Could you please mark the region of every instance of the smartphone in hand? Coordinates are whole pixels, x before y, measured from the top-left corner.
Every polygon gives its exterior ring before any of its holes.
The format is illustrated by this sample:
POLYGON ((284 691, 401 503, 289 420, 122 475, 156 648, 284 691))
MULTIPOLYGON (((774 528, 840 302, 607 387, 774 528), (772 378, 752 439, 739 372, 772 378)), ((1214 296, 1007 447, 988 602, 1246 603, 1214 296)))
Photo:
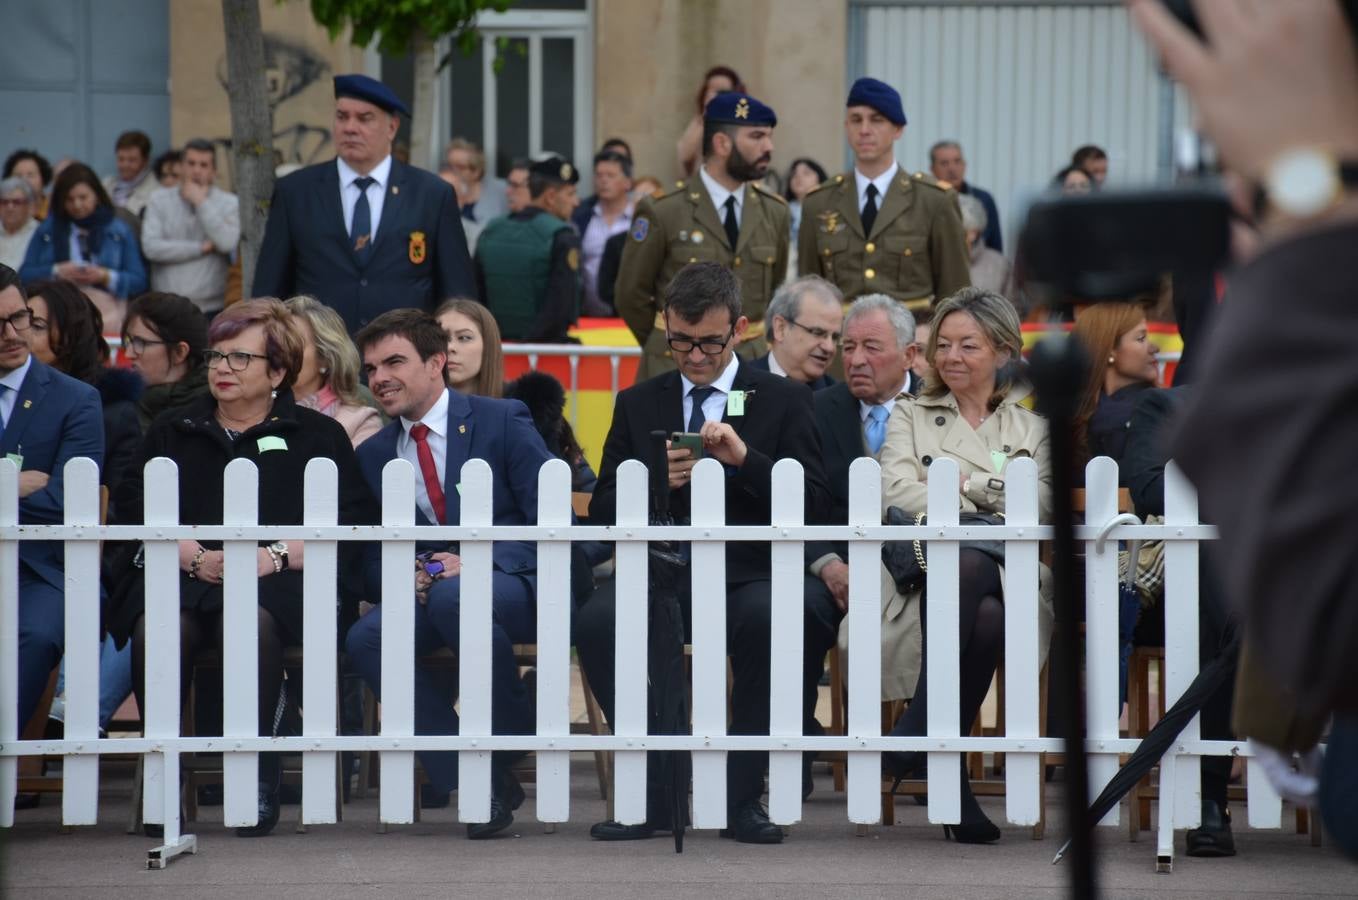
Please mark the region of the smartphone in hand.
POLYGON ((685 433, 677 432, 671 434, 671 449, 688 449, 694 461, 704 457, 703 438, 697 433, 685 433))

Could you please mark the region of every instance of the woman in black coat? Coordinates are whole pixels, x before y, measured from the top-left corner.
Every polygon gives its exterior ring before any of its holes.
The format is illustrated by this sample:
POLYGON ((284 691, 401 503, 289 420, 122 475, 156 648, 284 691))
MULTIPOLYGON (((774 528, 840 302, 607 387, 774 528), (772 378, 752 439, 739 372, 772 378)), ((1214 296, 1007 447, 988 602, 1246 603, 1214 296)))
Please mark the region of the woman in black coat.
MULTIPOLYGON (((290 312, 277 300, 252 300, 232 307, 212 321, 206 353, 209 395, 160 416, 147 432, 136 464, 119 487, 116 500, 122 522, 141 523, 144 507, 143 465, 155 457, 169 457, 178 465, 180 523, 222 524, 224 472, 233 459, 249 459, 259 468, 259 523, 277 525, 302 523, 304 471, 311 458, 333 459, 339 469, 339 522, 346 525, 375 522, 376 505, 362 478, 347 433, 334 419, 296 405, 289 390, 301 363, 303 347, 290 312)), ((276 705, 283 676, 282 648, 303 642, 302 588, 305 548, 301 541, 262 542, 257 552, 259 649, 258 702, 260 735, 272 735, 276 705)), ((222 638, 223 552, 219 541, 179 541, 181 626, 180 670, 181 696, 187 695, 194 656, 206 646, 220 646, 222 638)), ((109 628, 120 642, 131 637, 139 702, 143 701, 145 661, 144 578, 135 570, 122 590, 109 628)), ((278 821, 278 754, 260 754, 259 825, 236 831, 243 836, 267 835, 278 821)), ((338 580, 341 609, 356 609, 358 598, 352 587, 361 583, 359 547, 353 544, 341 546, 338 580)))

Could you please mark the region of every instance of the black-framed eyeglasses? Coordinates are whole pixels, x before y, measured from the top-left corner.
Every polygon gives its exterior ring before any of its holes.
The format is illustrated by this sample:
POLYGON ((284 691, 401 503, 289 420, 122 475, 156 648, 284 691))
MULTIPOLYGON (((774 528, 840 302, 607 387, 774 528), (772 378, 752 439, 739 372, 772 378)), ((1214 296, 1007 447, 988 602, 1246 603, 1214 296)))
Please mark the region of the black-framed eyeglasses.
POLYGON ((671 350, 680 354, 686 354, 691 352, 695 346, 705 355, 715 356, 721 353, 731 341, 734 335, 734 325, 725 339, 718 341, 709 339, 696 341, 688 338, 674 338, 667 333, 666 338, 667 343, 671 350))
POLYGON ((793 319, 786 320, 792 325, 802 329, 818 340, 830 339, 832 343, 839 345, 842 335, 840 332, 831 332, 819 327, 808 327, 793 319))
POLYGON ((5 324, 13 328, 16 333, 28 330, 34 323, 34 317, 31 310, 26 308, 12 314, 7 317, 0 317, 0 332, 2 332, 5 324))
POLYGON ((149 339, 134 336, 127 338, 126 345, 130 350, 139 356, 145 353, 147 347, 157 345, 168 345, 169 341, 149 339))
POLYGON ((213 350, 205 350, 203 354, 205 364, 209 368, 215 368, 222 359, 226 359, 231 370, 235 372, 243 372, 248 366, 252 359, 268 360, 268 356, 241 351, 234 351, 227 353, 223 353, 213 350))

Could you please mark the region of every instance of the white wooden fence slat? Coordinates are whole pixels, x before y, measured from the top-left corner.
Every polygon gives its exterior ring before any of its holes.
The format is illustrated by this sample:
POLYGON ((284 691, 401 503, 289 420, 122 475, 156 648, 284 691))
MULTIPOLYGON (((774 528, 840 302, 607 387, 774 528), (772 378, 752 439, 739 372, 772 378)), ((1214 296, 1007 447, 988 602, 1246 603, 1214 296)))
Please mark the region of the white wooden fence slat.
MULTIPOLYGON (((771 625, 770 722, 770 746, 777 746, 778 737, 800 737, 803 733, 803 702, 802 689, 804 665, 804 575, 806 564, 803 542, 779 542, 771 547, 772 597, 771 625)), ((769 814, 772 821, 779 825, 794 824, 802 817, 802 752, 773 750, 769 755, 769 814)), ((795 459, 782 459, 772 469, 771 523, 801 526, 805 520, 803 468, 795 459)))
MULTIPOLYGON (((1175 602, 1165 602, 1165 708, 1172 706, 1189 686, 1199 671, 1200 652, 1199 583, 1199 551, 1195 542, 1167 541, 1165 548, 1166 598, 1173 597, 1175 602), (1194 602, 1182 602, 1181 598, 1194 598, 1194 602)), ((1192 828, 1199 826, 1201 815, 1200 757, 1175 752, 1176 743, 1170 747, 1168 759, 1176 766, 1174 820, 1176 827, 1192 828)), ((1199 523, 1197 493, 1178 467, 1172 461, 1165 469, 1165 524, 1176 525, 1195 525, 1199 523)), ((1200 736, 1200 715, 1195 715, 1181 733, 1180 740, 1197 740, 1200 736)))
MULTIPOLYGON (((337 654, 331 651, 336 645, 337 625, 337 542, 308 539, 303 542, 303 677, 302 681, 303 735, 309 737, 326 737, 336 734, 337 714, 337 654)), ((334 823, 337 819, 335 790, 337 758, 334 752, 308 752, 303 753, 302 821, 306 824, 334 823)), ((304 524, 320 526, 338 524, 338 469, 333 461, 318 456, 307 463, 304 478, 304 524)))
MULTIPOLYGON (((1120 701, 1119 692, 1119 618, 1117 541, 1108 540, 1099 553, 1093 540, 1086 543, 1086 565, 1086 734, 1091 747, 1096 748, 1099 740, 1116 740, 1119 736, 1120 701)), ((1118 468, 1110 458, 1100 457, 1090 461, 1086 468, 1086 523, 1100 526, 1117 515, 1118 468)), ((1118 769, 1118 755, 1093 751, 1088 760, 1090 797, 1097 796, 1118 769)), ((1115 806, 1099 823, 1106 826, 1116 825, 1119 819, 1119 807, 1115 806)))
MULTIPOLYGON (((414 735, 414 667, 415 575, 414 571, 415 535, 415 470, 406 460, 394 459, 384 466, 382 476, 382 524, 393 529, 392 537, 381 544, 381 735, 392 738, 398 748, 400 737, 414 735)), ((379 819, 385 823, 408 823, 414 820, 414 752, 406 750, 392 749, 381 752, 379 819)))
MULTIPOLYGON (((465 540, 460 543, 459 555, 461 559, 459 649, 460 731, 467 735, 490 735, 492 731, 491 694, 492 571, 492 541, 465 540)), ((486 822, 490 819, 491 751, 461 751, 458 760, 458 808, 460 822, 486 822)), ((461 501, 461 525, 486 526, 493 524, 492 476, 488 462, 472 457, 462 467, 459 492, 461 501)))
MULTIPOLYGON (((861 738, 881 736, 881 541, 850 540, 848 550, 849 593, 848 604, 848 685, 847 734, 861 738)), ((870 824, 881 821, 881 753, 870 751, 849 752, 846 768, 849 818, 853 823, 870 824)), ((882 519, 880 467, 875 459, 862 457, 850 463, 848 524, 860 526, 881 524, 882 519)))
MULTIPOLYGON (((616 593, 615 710, 613 728, 615 734, 642 742, 647 731, 647 549, 643 542, 619 542, 617 546, 615 578, 616 593)), ((622 824, 642 824, 646 818, 646 753, 640 750, 615 753, 614 817, 622 824)), ((639 461, 627 460, 618 467, 616 521, 619 532, 625 534, 627 526, 645 526, 648 520, 646 467, 639 461)))
MULTIPOLYGON (((959 545, 957 541, 932 540, 928 543, 926 659, 928 678, 927 730, 931 737, 954 738, 960 735, 959 706, 960 639, 958 570, 959 562, 959 545)), ((960 822, 960 769, 958 753, 930 752, 928 760, 928 817, 933 824, 960 822)), ((930 464, 928 475, 928 522, 931 526, 956 525, 959 521, 958 497, 960 477, 956 461, 943 457, 930 464)))
MULTIPOLYGON (((1007 543, 1005 551, 1005 646, 1004 659, 1005 737, 1014 740, 1036 739, 1039 735, 1040 685, 1040 658, 1045 648, 1039 647, 1039 543, 1035 540, 1018 540, 1007 543)), ((1017 825, 1034 825, 1042 818, 1040 754, 1010 751, 1005 757, 1006 813, 1010 822, 1017 825)), ((1006 467, 1006 525, 1038 525, 1038 470, 1034 460, 1020 457, 1006 467)))
MULTIPOLYGON (((147 707, 143 714, 145 735, 169 743, 180 737, 180 578, 178 540, 146 540, 144 544, 145 644, 158 650, 147 654, 145 666, 145 692, 147 707)), ((148 754, 144 766, 144 822, 164 824, 166 845, 174 845, 180 834, 177 750, 169 749, 165 754, 148 754)), ((144 468, 143 521, 147 527, 160 527, 165 532, 179 523, 179 482, 177 466, 168 458, 160 457, 150 460, 144 468)))
MULTIPOLYGON (((0 685, 15 685, 13 689, 0 690, 0 744, 9 745, 17 741, 21 728, 18 718, 18 621, 19 541, 0 541, 0 685)), ((0 458, 0 526, 14 526, 18 524, 18 467, 12 460, 0 458)), ((14 804, 17 787, 17 756, 0 757, 0 827, 12 827, 14 823, 14 804)))
MULTIPOLYGON (((568 540, 539 542, 537 553, 537 734, 546 739, 568 736, 570 732, 571 545, 568 540)), ((539 750, 536 755, 536 782, 535 803, 538 820, 545 822, 565 822, 569 820, 570 755, 568 751, 539 750)), ((543 466, 539 474, 538 493, 538 524, 561 526, 563 538, 568 538, 571 521, 571 468, 566 462, 555 458, 543 466)))
MULTIPOLYGON (((65 738, 69 740, 97 740, 99 725, 100 602, 99 598, 100 548, 98 541, 68 541, 64 544, 66 699, 65 738)), ((92 825, 96 823, 98 791, 98 756, 67 756, 63 766, 62 818, 63 825, 92 825)), ((99 522, 99 469, 92 459, 78 458, 68 461, 64 469, 65 524, 97 526, 99 522)))
MULTIPOLYGON (((223 649, 222 654, 224 737, 252 737, 260 734, 259 721, 260 711, 256 677, 258 672, 258 544, 253 540, 224 541, 223 649)), ((223 756, 224 787, 223 818, 227 826, 252 826, 259 820, 256 788, 258 781, 258 753, 230 753, 223 756)), ((258 523, 258 470, 250 460, 236 459, 228 463, 224 475, 223 525, 254 525, 258 523)))
MULTIPOLYGON (((1247 792, 1247 815, 1249 828, 1274 829, 1281 827, 1282 801, 1266 775, 1262 766, 1254 764, 1252 760, 1246 762, 1245 769, 1247 792)), ((1312 810, 1314 816, 1319 810, 1312 810)))
MULTIPOLYGON (((726 606, 727 602, 726 549, 724 542, 695 540, 691 543, 692 711, 693 734, 710 737, 727 734, 727 647, 726 606)), ((693 826, 699 828, 725 828, 727 815, 727 753, 723 751, 703 751, 692 754, 693 778, 693 826)), ((694 470, 690 504, 692 525, 717 529, 725 522, 725 473, 719 461, 710 458, 699 461, 694 470)))

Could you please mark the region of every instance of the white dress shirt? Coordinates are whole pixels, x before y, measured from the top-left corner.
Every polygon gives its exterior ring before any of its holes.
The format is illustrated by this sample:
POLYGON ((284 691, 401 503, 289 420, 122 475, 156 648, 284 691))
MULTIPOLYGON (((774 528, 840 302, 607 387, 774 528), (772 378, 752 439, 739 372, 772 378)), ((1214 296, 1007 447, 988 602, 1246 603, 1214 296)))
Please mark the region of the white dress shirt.
POLYGON ((600 299, 598 289, 598 275, 606 243, 613 235, 628 232, 634 212, 633 204, 629 199, 623 212, 615 216, 611 224, 605 220, 601 204, 597 202, 592 211, 591 216, 581 236, 581 266, 585 296, 591 300, 596 301, 600 299))
MULTIPOLYGON (((367 174, 376 181, 366 189, 370 212, 371 230, 371 240, 376 241, 387 188, 389 183, 393 157, 389 155, 367 174)), ((336 157, 341 189, 341 201, 346 235, 351 233, 354 211, 360 192, 354 181, 361 176, 341 159, 336 157)))
MULTIPOLYGON (((731 391, 739 364, 739 358, 734 353, 727 366, 718 378, 708 386, 717 389, 701 404, 705 421, 721 421, 724 414, 727 396, 731 391)), ((692 413, 692 401, 691 392, 696 386, 681 373, 681 382, 683 390, 682 408, 683 420, 686 429, 692 413)))
POLYGON ((870 184, 877 188, 877 205, 880 212, 884 198, 891 183, 899 169, 899 164, 893 161, 890 168, 875 178, 869 179, 855 168, 855 175, 858 203, 858 208, 861 213, 867 202, 867 189, 870 184))
POLYGON ((767 358, 770 372, 781 377, 789 377, 786 371, 781 365, 777 359, 776 355, 771 348, 767 358))
POLYGON ((402 434, 398 437, 397 446, 398 457, 407 461, 414 467, 417 506, 433 524, 439 522, 429 499, 419 461, 417 443, 410 435, 411 429, 417 424, 424 424, 430 428, 426 440, 432 454, 440 486, 446 485, 447 481, 445 472, 447 449, 448 408, 449 404, 448 389, 445 389, 436 402, 420 420, 414 421, 401 417, 402 434))
POLYGON ((0 384, 4 385, 6 389, 0 390, 0 423, 8 425, 17 400, 18 393, 21 388, 31 366, 33 358, 31 353, 22 365, 0 378, 0 384))
POLYGON ((704 165, 699 170, 700 177, 716 208, 718 219, 723 222, 725 218, 725 204, 729 196, 735 198, 735 215, 738 227, 742 221, 744 188, 743 184, 732 192, 715 180, 706 170, 704 165))

